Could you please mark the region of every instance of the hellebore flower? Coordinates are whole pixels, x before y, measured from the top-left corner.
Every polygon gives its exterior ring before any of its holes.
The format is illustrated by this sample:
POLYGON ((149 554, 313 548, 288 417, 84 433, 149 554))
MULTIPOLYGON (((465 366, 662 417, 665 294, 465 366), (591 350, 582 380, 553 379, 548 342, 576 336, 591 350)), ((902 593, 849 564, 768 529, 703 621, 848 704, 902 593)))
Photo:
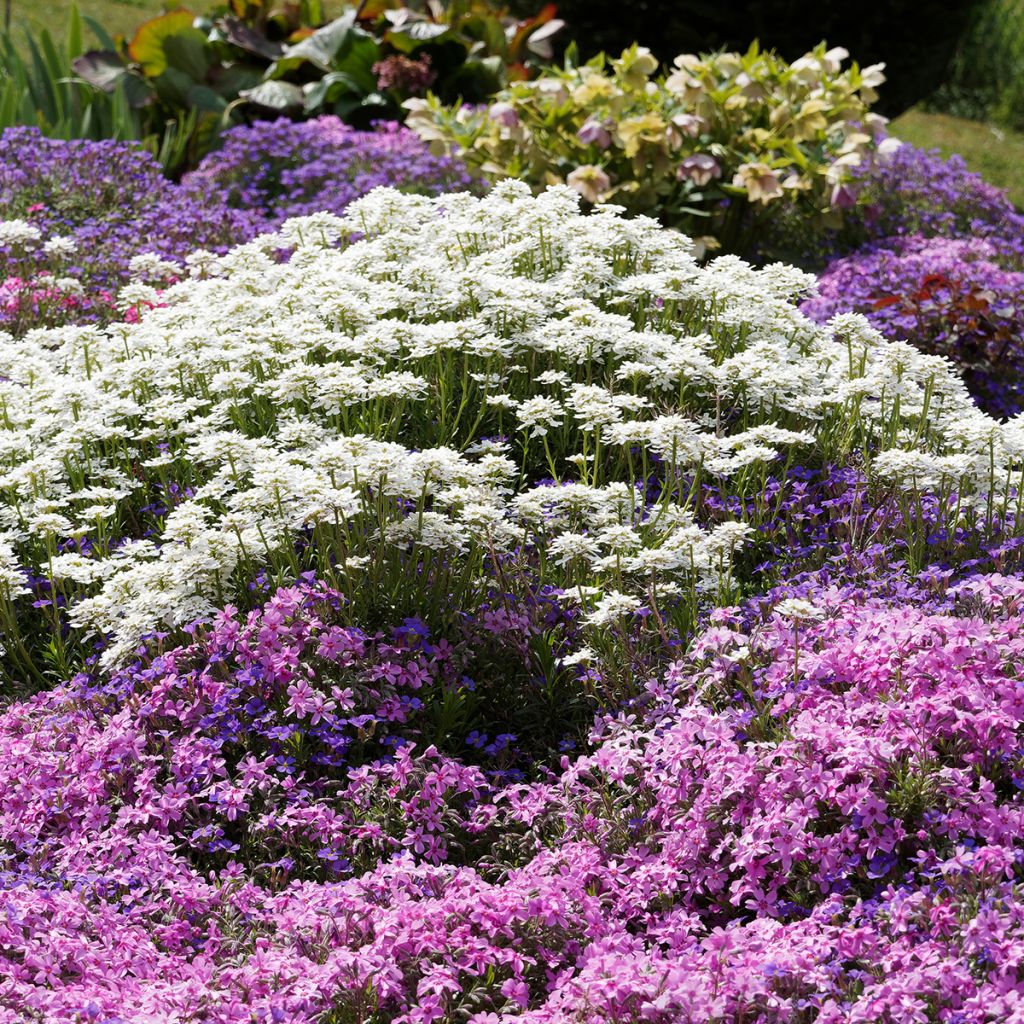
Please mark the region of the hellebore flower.
POLYGON ((733 185, 745 189, 750 202, 760 202, 765 205, 772 200, 784 195, 778 176, 766 163, 747 163, 740 166, 733 179, 733 185))
POLYGON ((583 198, 592 203, 598 202, 601 194, 609 188, 611 183, 609 177, 600 167, 593 165, 582 165, 569 174, 566 180, 568 185, 580 194, 583 198))
POLYGON ((589 118, 578 131, 576 136, 586 145, 594 145, 603 150, 608 148, 611 142, 611 134, 602 122, 589 118))
POLYGON ((707 185, 712 179, 721 178, 722 173, 720 165, 714 158, 707 154, 694 154, 681 161, 677 170, 677 175, 680 180, 689 179, 699 186, 707 185))

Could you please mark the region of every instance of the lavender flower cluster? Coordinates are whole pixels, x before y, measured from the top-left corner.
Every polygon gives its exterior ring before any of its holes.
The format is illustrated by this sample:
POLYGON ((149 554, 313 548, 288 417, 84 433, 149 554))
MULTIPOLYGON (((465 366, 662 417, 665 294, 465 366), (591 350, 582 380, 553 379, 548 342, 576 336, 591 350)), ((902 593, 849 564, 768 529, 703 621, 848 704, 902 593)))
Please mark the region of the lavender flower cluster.
POLYGON ((926 237, 917 234, 890 238, 872 244, 830 264, 820 278, 818 295, 803 303, 803 312, 822 324, 837 313, 852 309, 865 314, 886 337, 908 340, 926 351, 952 359, 981 406, 995 416, 1012 416, 1024 408, 1024 272, 1004 269, 997 246, 987 240, 926 237))
POLYGON ((981 236, 1006 245, 1006 258, 1024 259, 1024 216, 1017 212, 1005 191, 989 184, 978 174, 968 170, 963 159, 956 154, 944 160, 937 151, 927 151, 903 143, 894 149, 886 148, 885 154, 854 169, 851 187, 857 203, 845 213, 844 220, 849 237, 847 242, 869 242, 896 236, 917 235, 956 238, 981 236))
POLYGON ((427 195, 470 190, 477 184, 462 164, 454 158, 434 155, 414 133, 392 122, 384 122, 371 131, 356 130, 331 114, 303 122, 291 122, 284 119, 235 128, 225 134, 222 146, 205 158, 197 170, 187 175, 182 183, 192 190, 222 195, 231 208, 242 210, 255 219, 261 232, 276 229, 288 218, 326 211, 340 215, 353 200, 381 185, 427 195))
MULTIPOLYGON (((117 290, 129 280, 131 259, 145 252, 164 260, 179 261, 199 247, 223 252, 229 245, 252 235, 254 227, 246 212, 232 209, 217 192, 179 187, 167 179, 152 156, 138 147, 113 140, 98 141, 50 139, 32 127, 7 128, 0 136, 0 220, 25 220, 44 240, 62 239, 60 273, 79 282, 83 290, 64 312, 77 320, 102 319, 111 315, 117 290)), ((53 275, 53 253, 39 252, 27 261, 8 246, 0 250, 0 271, 7 284, 5 292, 9 299, 14 278, 23 284, 16 293, 45 286, 38 278, 53 275)))
POLYGON ((969 171, 959 156, 946 160, 904 144, 860 169, 853 186, 858 202, 847 214, 844 235, 834 240, 841 253, 822 272, 817 295, 803 303, 804 312, 821 323, 844 310, 863 313, 887 338, 907 340, 928 352, 945 356, 955 363, 980 406, 995 416, 1014 416, 1024 408, 1024 220, 1004 193, 969 171))

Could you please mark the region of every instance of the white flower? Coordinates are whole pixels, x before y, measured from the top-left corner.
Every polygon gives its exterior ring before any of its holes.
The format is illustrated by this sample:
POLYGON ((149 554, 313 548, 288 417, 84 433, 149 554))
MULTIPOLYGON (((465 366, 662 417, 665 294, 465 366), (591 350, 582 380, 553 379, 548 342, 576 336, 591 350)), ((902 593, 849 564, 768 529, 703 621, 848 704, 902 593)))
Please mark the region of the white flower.
POLYGON ((795 598, 790 598, 779 602, 773 609, 774 613, 781 617, 799 621, 818 621, 825 617, 825 611, 807 600, 795 598))
POLYGON ((78 247, 76 240, 68 236, 53 236, 43 244, 43 252, 50 256, 65 257, 73 255, 78 251, 78 247))
POLYGON ((0 246, 12 246, 33 244, 39 241, 41 237, 40 231, 32 225, 22 220, 0 221, 0 246))
POLYGON ((631 615, 641 607, 641 601, 635 597, 613 590, 597 601, 592 610, 584 619, 587 624, 595 626, 605 626, 631 615))
POLYGON ((536 396, 519 403, 516 409, 518 426, 522 430, 530 430, 530 437, 545 436, 549 430, 560 426, 562 422, 563 410, 554 400, 541 396, 536 396))

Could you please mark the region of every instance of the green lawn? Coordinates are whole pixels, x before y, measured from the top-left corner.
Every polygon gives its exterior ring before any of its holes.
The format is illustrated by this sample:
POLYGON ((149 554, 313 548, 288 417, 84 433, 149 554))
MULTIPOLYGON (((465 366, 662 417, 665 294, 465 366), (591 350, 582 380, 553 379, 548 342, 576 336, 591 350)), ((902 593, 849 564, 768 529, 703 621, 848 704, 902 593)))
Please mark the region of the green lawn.
MULTIPOLYGON (((78 6, 81 13, 97 20, 111 35, 131 33, 137 25, 148 17, 160 13, 163 7, 161 0, 80 0, 78 6)), ((67 25, 68 14, 72 5, 71 0, 47 0, 43 3, 31 3, 24 0, 12 0, 12 14, 11 25, 17 37, 26 29, 36 32, 45 27, 58 39, 62 39, 67 25)), ((202 0, 194 7, 201 10, 211 5, 202 0)), ((190 6, 188 2, 168 4, 172 8, 183 6, 190 6)), ((96 41, 87 33, 87 41, 91 44, 96 41)))
POLYGON ((893 135, 916 146, 927 149, 938 148, 945 156, 959 152, 971 169, 979 173, 989 182, 1008 190, 1011 198, 1018 207, 1024 208, 1024 135, 994 126, 941 114, 929 113, 914 109, 895 120, 890 127, 893 135))
MULTIPOLYGON (((97 20, 112 37, 121 34, 130 37, 141 22, 162 12, 164 8, 173 10, 182 7, 200 13, 207 11, 218 5, 219 0, 126 0, 79 0, 77 5, 80 12, 97 20)), ((33 3, 26 0, 11 0, 12 16, 11 25, 16 37, 21 37, 25 29, 36 32, 45 27, 58 40, 63 40, 72 0, 45 0, 33 3)), ((329 13, 344 6, 340 0, 323 4, 325 9, 329 13)), ((96 41, 87 30, 86 39, 88 45, 93 45, 96 41)))

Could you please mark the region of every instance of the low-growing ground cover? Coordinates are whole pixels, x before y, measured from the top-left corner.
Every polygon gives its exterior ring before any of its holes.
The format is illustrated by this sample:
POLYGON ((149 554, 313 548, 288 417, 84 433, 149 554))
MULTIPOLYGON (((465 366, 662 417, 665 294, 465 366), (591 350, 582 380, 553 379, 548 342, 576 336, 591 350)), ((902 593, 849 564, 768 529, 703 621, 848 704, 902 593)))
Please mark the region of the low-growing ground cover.
MULTIPOLYGON (((825 47, 790 66, 757 55, 685 60, 651 91, 644 51, 577 75, 573 104, 603 111, 609 83, 675 118, 631 133, 589 119, 569 147, 633 146, 673 194, 699 195, 703 145, 740 178, 717 197, 757 208, 759 266, 708 252, 668 226, 682 211, 634 196, 662 221, 601 203, 592 171, 549 189, 480 160, 437 155, 404 127, 357 131, 332 117, 237 126, 178 184, 130 144, 49 141, 27 128, 0 137, 0 258, 4 259, 0 403, 0 1024, 613 1024, 921 1024, 1024 1023, 1022 511, 1024 471, 1020 334, 1023 222, 1009 200, 962 165, 861 130, 874 80, 825 47), (789 161, 746 178, 714 138, 721 112, 738 147, 789 161), (805 173, 828 210, 767 186, 777 169, 796 191, 805 173), (823 76, 831 84, 829 122, 814 90, 823 76), (818 274, 766 258, 784 250, 818 274)), ((500 105, 477 112, 506 143, 518 124, 500 105)), ((534 82, 509 93, 539 106, 557 100, 534 82)), ((632 194, 625 162, 615 187, 632 194)))
POLYGON ((179 279, 188 256, 199 249, 217 253, 280 225, 285 218, 322 210, 340 214, 351 201, 381 185, 427 194, 480 187, 456 160, 433 157, 412 133, 393 124, 362 132, 350 129, 332 115, 297 124, 284 120, 226 131, 221 146, 179 184, 167 180, 153 157, 134 146, 116 141, 50 140, 32 128, 9 129, 0 136, 0 207, 7 221, 0 249, 4 280, 0 288, 0 325, 18 335, 33 327, 106 322, 139 312, 130 297, 119 303, 118 293, 133 280, 161 288, 179 279))

